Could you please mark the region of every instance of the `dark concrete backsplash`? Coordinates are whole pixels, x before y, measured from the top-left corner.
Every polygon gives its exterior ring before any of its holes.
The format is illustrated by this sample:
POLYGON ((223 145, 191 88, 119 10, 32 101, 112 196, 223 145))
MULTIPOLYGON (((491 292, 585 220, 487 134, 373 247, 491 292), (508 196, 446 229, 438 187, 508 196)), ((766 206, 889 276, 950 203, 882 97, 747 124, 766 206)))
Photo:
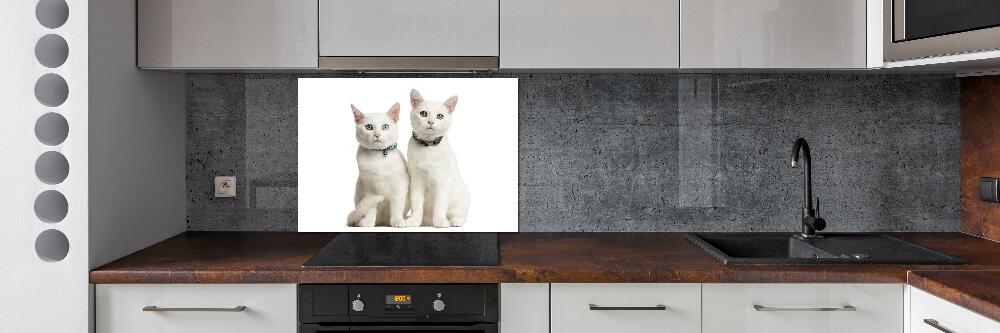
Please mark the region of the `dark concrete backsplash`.
MULTIPOLYGON (((519 77, 520 231, 797 231, 802 195, 801 169, 790 169, 791 143, 799 136, 808 139, 812 149, 815 194, 819 196, 821 214, 829 223, 828 231, 957 231, 959 227, 959 80, 948 75, 899 75, 846 73, 802 74, 492 74, 488 76, 519 77)), ((188 225, 190 230, 296 231, 297 141, 297 81, 298 74, 192 74, 187 77, 187 153, 188 225), (238 198, 213 198, 211 178, 221 175, 237 175, 238 198)))

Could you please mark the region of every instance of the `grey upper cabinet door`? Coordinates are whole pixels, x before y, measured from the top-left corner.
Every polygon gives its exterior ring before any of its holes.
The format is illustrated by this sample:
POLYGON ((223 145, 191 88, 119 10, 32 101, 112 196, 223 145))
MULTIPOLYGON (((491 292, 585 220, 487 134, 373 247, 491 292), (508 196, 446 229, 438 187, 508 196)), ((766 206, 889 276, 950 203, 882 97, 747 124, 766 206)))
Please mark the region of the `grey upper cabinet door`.
POLYGON ((501 68, 518 69, 544 68, 565 69, 657 69, 678 67, 679 25, 679 5, 677 0, 503 0, 501 4, 501 68))
POLYGON ((316 68, 318 64, 317 40, 318 26, 317 0, 138 0, 138 65, 144 68, 316 68))
POLYGON ((319 39, 320 55, 326 57, 367 57, 371 56, 390 57, 497 57, 499 53, 499 0, 320 0, 320 24, 319 39))
POLYGON ((681 0, 681 68, 866 68, 866 0, 681 0))

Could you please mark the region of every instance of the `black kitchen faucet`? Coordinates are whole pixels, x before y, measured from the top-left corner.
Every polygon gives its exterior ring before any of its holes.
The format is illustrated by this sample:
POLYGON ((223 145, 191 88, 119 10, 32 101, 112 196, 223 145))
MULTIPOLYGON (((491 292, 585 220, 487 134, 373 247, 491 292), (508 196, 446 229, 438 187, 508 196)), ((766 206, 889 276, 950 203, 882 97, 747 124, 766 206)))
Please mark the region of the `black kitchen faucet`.
MULTIPOLYGON (((798 138, 793 145, 791 164, 793 168, 798 168, 800 164, 804 164, 803 180, 803 196, 802 219, 801 218, 802 228, 801 237, 809 238, 816 237, 820 237, 815 232, 825 229, 826 225, 825 220, 817 216, 817 211, 813 209, 813 204, 811 164, 811 156, 809 147, 807 141, 803 138, 798 138), (801 150, 803 162, 799 164, 799 156, 801 150)), ((817 199, 817 208, 818 206, 818 197, 817 199)))

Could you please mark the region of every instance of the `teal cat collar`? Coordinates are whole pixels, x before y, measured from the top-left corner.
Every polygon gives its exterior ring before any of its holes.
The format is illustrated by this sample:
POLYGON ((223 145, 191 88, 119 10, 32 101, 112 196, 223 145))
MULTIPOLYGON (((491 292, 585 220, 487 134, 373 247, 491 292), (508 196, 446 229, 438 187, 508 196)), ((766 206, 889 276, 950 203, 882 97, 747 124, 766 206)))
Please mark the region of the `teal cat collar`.
POLYGON ((395 143, 383 149, 370 149, 372 150, 381 151, 383 155, 383 156, 387 157, 390 151, 397 149, 397 144, 395 143))

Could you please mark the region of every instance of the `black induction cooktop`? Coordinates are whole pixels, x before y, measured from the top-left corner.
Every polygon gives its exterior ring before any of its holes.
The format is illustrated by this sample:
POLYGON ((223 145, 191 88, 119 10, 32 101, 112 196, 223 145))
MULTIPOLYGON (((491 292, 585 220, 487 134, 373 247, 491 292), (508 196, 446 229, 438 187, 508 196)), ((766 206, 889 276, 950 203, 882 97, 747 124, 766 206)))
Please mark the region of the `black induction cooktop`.
POLYGON ((324 266, 495 266, 499 264, 499 253, 496 233, 461 233, 444 232, 440 233, 340 233, 328 244, 304 263, 305 267, 324 266))

